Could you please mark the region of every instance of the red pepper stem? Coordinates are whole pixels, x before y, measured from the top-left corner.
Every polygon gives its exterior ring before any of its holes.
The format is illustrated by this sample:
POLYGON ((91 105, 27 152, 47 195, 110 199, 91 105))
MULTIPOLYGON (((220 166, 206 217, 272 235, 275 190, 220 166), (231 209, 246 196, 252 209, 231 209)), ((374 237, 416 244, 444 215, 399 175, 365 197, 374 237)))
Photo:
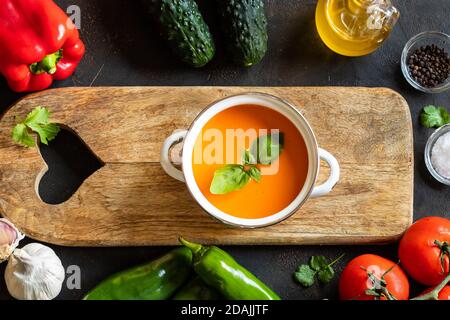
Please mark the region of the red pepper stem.
POLYGON ((46 56, 39 62, 34 63, 30 65, 30 70, 33 74, 38 75, 43 73, 54 74, 57 70, 57 64, 60 60, 62 57, 62 49, 54 53, 46 56))
POLYGON ((430 292, 420 296, 416 297, 410 300, 438 300, 438 298, 439 294, 442 290, 450 281, 450 272, 443 281, 436 287, 431 291, 430 292))

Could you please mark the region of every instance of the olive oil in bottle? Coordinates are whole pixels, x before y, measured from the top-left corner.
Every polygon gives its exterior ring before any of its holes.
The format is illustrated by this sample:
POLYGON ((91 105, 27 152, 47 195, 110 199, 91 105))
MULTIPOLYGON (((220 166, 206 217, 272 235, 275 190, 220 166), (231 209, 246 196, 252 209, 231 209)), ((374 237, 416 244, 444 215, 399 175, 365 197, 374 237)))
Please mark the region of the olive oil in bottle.
POLYGON ((316 26, 319 34, 324 43, 332 50, 342 55, 349 56, 360 56, 369 54, 376 50, 388 36, 399 17, 399 13, 396 8, 392 6, 390 0, 318 0, 316 12, 316 26))

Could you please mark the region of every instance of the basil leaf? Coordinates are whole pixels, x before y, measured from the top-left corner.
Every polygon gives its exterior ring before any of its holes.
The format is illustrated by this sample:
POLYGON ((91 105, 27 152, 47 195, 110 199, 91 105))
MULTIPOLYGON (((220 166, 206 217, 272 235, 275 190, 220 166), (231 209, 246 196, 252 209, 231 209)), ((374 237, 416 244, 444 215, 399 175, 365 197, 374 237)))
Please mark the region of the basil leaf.
POLYGON ((250 180, 250 175, 244 170, 244 166, 240 165, 227 165, 215 171, 213 180, 210 187, 210 192, 213 194, 225 194, 234 191, 239 190, 245 186, 250 180))
POLYGON ((301 265, 295 273, 295 279, 302 285, 306 287, 311 287, 314 283, 314 278, 316 274, 316 270, 315 272, 309 265, 301 265))
POLYGON ((330 282, 334 277, 335 273, 332 267, 330 266, 326 266, 325 269, 320 270, 318 273, 318 278, 321 282, 325 284, 330 282))
POLYGON ((251 151, 245 150, 243 156, 243 161, 244 165, 252 165, 256 164, 256 160, 254 156, 249 152, 251 151))
POLYGON ((313 270, 319 271, 327 267, 328 265, 328 261, 326 257, 322 256, 312 256, 310 261, 310 265, 313 270))
POLYGON ((256 181, 256 182, 260 182, 261 178, 261 171, 256 167, 252 166, 248 171, 248 173, 252 179, 256 181))
POLYGON ((252 145, 251 149, 251 153, 256 160, 257 164, 269 165, 279 157, 283 149, 284 143, 284 134, 280 132, 276 134, 270 134, 257 138, 252 145))

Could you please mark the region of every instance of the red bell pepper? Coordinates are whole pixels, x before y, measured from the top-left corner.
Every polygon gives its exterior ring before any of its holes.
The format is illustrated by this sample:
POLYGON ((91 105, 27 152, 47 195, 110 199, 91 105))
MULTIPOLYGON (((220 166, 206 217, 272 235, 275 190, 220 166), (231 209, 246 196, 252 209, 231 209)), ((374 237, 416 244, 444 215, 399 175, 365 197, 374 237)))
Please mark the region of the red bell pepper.
POLYGON ((70 77, 85 53, 85 46, 79 37, 79 33, 74 24, 61 8, 56 5, 52 0, 0 0, 0 72, 6 78, 11 89, 17 92, 27 92, 43 90, 49 87, 54 80, 61 80, 70 77))

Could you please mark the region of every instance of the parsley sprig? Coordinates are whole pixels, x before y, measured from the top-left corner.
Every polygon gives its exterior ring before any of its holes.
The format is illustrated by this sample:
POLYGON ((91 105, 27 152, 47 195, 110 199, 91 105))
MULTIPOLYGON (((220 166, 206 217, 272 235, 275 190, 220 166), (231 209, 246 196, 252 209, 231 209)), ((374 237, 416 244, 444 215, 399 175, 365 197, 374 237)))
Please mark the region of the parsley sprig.
POLYGON ((12 138, 14 142, 23 146, 28 147, 35 147, 35 139, 31 136, 32 132, 37 133, 40 139, 40 142, 48 146, 48 141, 53 140, 60 131, 60 127, 56 124, 50 123, 49 119, 51 115, 50 111, 46 108, 41 107, 37 107, 28 114, 26 118, 14 127, 12 134, 12 138))

